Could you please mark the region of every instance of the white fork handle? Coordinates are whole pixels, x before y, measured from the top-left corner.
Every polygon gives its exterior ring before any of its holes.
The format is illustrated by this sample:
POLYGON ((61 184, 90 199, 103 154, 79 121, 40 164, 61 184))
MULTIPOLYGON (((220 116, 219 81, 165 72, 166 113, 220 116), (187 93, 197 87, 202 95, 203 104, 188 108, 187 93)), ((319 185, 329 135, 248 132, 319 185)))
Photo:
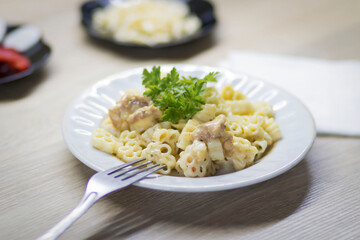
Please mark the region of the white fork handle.
POLYGON ((78 219, 99 199, 102 198, 97 194, 99 193, 92 192, 88 194, 85 194, 78 205, 65 217, 58 223, 38 238, 35 240, 51 240, 56 239, 66 230, 78 219))

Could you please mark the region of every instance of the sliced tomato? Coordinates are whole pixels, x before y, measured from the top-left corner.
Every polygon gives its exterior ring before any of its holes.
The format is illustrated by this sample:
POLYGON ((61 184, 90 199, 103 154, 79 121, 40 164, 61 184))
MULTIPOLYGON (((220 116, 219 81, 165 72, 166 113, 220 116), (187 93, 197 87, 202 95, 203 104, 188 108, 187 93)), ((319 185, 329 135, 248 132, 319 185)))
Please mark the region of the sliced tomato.
POLYGON ((24 71, 29 68, 31 63, 30 62, 28 58, 15 50, 2 47, 0 47, 0 75, 1 77, 24 71))

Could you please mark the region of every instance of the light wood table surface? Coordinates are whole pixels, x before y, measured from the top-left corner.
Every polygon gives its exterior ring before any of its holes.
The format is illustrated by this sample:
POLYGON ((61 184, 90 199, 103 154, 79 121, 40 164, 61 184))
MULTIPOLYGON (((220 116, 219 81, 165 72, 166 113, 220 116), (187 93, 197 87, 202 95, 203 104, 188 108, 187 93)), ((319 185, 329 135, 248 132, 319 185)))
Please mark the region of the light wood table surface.
MULTIPOLYGON (((33 76, 0 86, 0 240, 34 239, 66 215, 78 202, 82 196, 87 180, 94 172, 76 159, 66 147, 61 134, 61 120, 67 105, 86 88, 107 76, 127 69, 146 65, 184 63, 217 66, 220 59, 224 59, 230 50, 240 50, 328 59, 360 59, 360 0, 299 0, 295 1, 275 0, 232 0, 214 1, 219 23, 214 33, 210 36, 187 45, 156 51, 134 49, 116 48, 91 40, 81 27, 79 9, 81 1, 67 0, 60 1, 38 0, 0 0, 0 16, 10 23, 31 23, 41 28, 45 39, 52 48, 52 55, 47 65, 33 76)), ((332 136, 318 136, 311 150, 304 160, 287 173, 268 181, 248 187, 222 192, 196 194, 155 191, 132 186, 101 199, 59 239, 290 239, 360 239, 360 138, 332 136)))

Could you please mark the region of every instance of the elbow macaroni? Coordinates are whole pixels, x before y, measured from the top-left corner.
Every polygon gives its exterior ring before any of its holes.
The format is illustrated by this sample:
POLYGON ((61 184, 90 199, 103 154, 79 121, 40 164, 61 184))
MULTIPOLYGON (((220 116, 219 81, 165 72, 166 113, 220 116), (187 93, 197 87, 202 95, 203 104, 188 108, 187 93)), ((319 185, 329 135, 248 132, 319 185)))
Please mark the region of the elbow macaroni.
POLYGON ((115 156, 125 162, 143 158, 167 166, 158 172, 162 174, 170 174, 175 170, 181 175, 188 177, 201 177, 210 176, 221 170, 240 170, 252 165, 265 154, 268 148, 282 137, 281 131, 274 118, 272 107, 268 102, 251 102, 241 93, 235 90, 231 86, 227 86, 220 93, 213 87, 207 88, 203 95, 206 103, 201 111, 197 112, 190 120, 181 120, 177 123, 163 122, 157 118, 152 118, 151 124, 144 124, 141 129, 131 127, 131 120, 128 130, 119 129, 114 126, 109 116, 105 116, 99 127, 92 135, 92 145, 99 150, 115 156))

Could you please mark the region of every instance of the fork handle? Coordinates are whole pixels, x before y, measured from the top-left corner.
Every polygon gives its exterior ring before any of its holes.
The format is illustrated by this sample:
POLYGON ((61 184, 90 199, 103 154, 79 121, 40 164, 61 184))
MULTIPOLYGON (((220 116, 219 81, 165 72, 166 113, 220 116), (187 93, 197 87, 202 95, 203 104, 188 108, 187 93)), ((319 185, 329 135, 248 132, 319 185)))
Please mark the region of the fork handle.
POLYGON ((65 217, 58 223, 38 238, 35 240, 51 240, 56 239, 66 230, 78 219, 99 199, 102 198, 97 194, 99 193, 92 192, 91 193, 85 194, 78 205, 65 217))

